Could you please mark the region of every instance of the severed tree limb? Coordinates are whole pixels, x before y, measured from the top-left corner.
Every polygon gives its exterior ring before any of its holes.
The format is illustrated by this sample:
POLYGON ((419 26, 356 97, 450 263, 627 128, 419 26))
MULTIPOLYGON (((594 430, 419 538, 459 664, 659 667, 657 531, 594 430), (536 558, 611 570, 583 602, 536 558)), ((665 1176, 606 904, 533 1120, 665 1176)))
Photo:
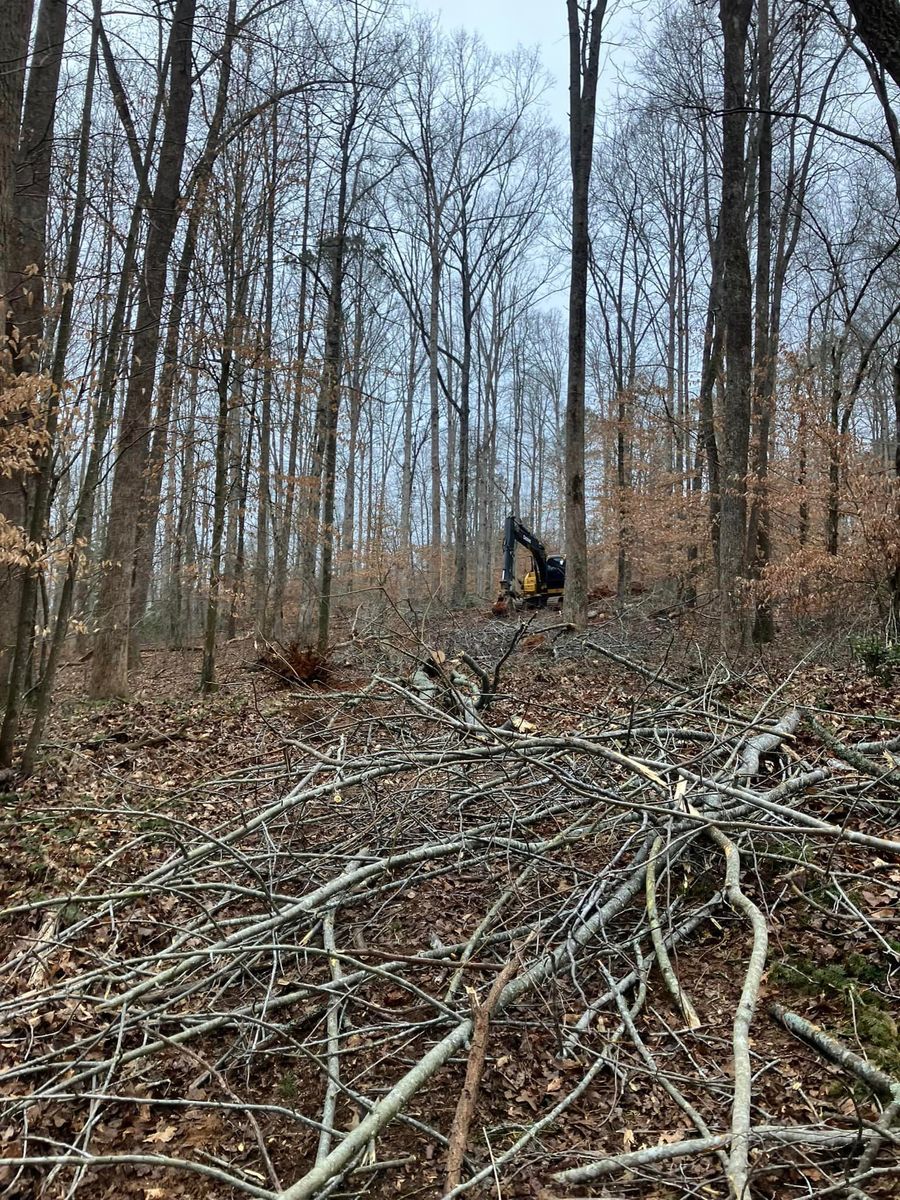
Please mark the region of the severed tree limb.
POLYGON ((678 1008, 683 1015, 690 1029, 700 1028, 701 1022, 695 1008, 686 992, 681 987, 668 954, 661 928, 656 903, 656 859, 663 845, 663 839, 659 836, 654 842, 647 865, 645 885, 646 907, 654 950, 661 974, 678 1008))
POLYGON ((768 1008, 769 1013, 794 1035, 815 1049, 830 1062, 843 1068, 852 1074, 882 1099, 892 1101, 900 1088, 899 1082, 828 1034, 818 1026, 777 1003, 771 1003, 768 1008))
POLYGON ((462 652, 459 659, 475 674, 481 687, 481 691, 475 706, 477 710, 486 708, 494 698, 492 690, 491 681, 486 673, 467 652, 462 652))
MULTIPOLYGON (((702 1116, 677 1087, 659 1068, 657 1061, 647 1047, 624 1003, 621 993, 617 991, 615 998, 623 1022, 641 1058, 655 1080, 688 1117, 701 1137, 712 1137, 711 1132, 702 1116)), ((720 1149, 717 1153, 722 1162, 723 1168, 728 1169, 728 1159, 720 1149)), ((611 984, 608 972, 605 972, 611 984)))
MULTIPOLYGON (((604 1158, 589 1164, 555 1173, 551 1178, 554 1182, 570 1184, 580 1183, 627 1170, 654 1165, 680 1158, 714 1153, 733 1143, 733 1134, 723 1133, 700 1138, 687 1139, 673 1143, 664 1143, 604 1158)), ((836 1147, 852 1145, 858 1141, 858 1131, 834 1131, 785 1126, 764 1126, 749 1129, 747 1136, 748 1145, 780 1144, 836 1147)))
POLYGON ((489 1027, 491 1015, 503 990, 514 974, 518 963, 516 959, 511 959, 494 982, 483 1005, 474 998, 475 1014, 474 1031, 467 1066, 464 1084, 458 1102, 451 1127, 444 1189, 449 1192, 459 1185, 462 1165, 468 1140, 469 1130, 480 1090, 487 1050, 489 1027))
MULTIPOLYGON (((326 1018, 328 1072, 321 1121, 322 1127, 320 1131, 316 1157, 317 1162, 325 1158, 331 1149, 337 1099, 340 1088, 340 1037, 342 1000, 336 997, 329 1003, 326 1018)), ((323 945, 329 956, 332 982, 339 987, 342 980, 342 970, 340 958, 336 954, 335 932, 334 928, 335 910, 328 910, 323 919, 323 945)))
MULTIPOLYGON (((527 622, 520 622, 508 646, 494 667, 493 677, 489 679, 488 675, 472 658, 468 653, 464 652, 460 655, 461 661, 472 670, 479 680, 481 687, 481 693, 475 705, 476 710, 486 709, 495 700, 499 685, 501 669, 531 625, 532 618, 527 622)), ((549 628, 574 628, 568 623, 563 622, 561 626, 552 626, 549 628)), ((548 631, 541 629, 541 633, 548 631)))
POLYGON ((657 683, 681 695, 690 696, 696 695, 695 689, 686 686, 662 674, 661 667, 654 670, 617 654, 605 647, 586 639, 584 645, 590 649, 644 677, 652 683, 657 683))
MULTIPOLYGON (((363 1120, 345 1136, 326 1158, 278 1195, 278 1200, 311 1200, 330 1179, 344 1170, 366 1143, 379 1133, 406 1105, 418 1091, 470 1038, 475 1024, 470 1017, 465 1019, 433 1046, 376 1102, 363 1120)), ((644 862, 636 862, 632 875, 621 884, 606 903, 576 929, 565 943, 551 951, 547 951, 525 971, 507 984, 497 999, 495 1007, 503 1009, 556 972, 561 961, 568 959, 573 950, 582 947, 607 923, 625 909, 642 887, 644 879, 644 862)))
POLYGON ((203 1176, 222 1184, 233 1190, 264 1200, 275 1200, 276 1193, 226 1171, 214 1165, 191 1160, 162 1155, 125 1153, 121 1154, 61 1154, 4 1156, 1 1163, 5 1166, 44 1166, 55 1165, 69 1169, 84 1168, 112 1168, 120 1170, 124 1166, 136 1166, 153 1169, 164 1168, 176 1169, 203 1176))
MULTIPOLYGON (((890 1137, 890 1131, 900 1115, 900 1083, 894 1083, 893 1098, 888 1106, 884 1110, 876 1126, 875 1134, 865 1149, 853 1173, 855 1177, 866 1177, 873 1167, 883 1143, 890 1137)), ((864 1195, 857 1188, 851 1187, 848 1192, 855 1200, 859 1200, 864 1195)))
POLYGON ((749 919, 753 934, 753 944, 740 998, 733 1022, 733 1051, 734 1095, 732 1109, 732 1135, 729 1163, 729 1183, 734 1200, 750 1200, 748 1167, 752 1073, 749 1044, 749 1029, 755 1009, 766 961, 768 941, 767 925, 763 913, 743 892, 740 885, 740 856, 736 845, 718 827, 710 826, 708 832, 724 853, 726 862, 725 893, 729 904, 749 919))
POLYGON ((864 741, 855 743, 850 749, 865 755, 878 754, 900 750, 900 735, 884 741, 864 741))
MULTIPOLYGON (((441 1200, 452 1200, 496 1173, 496 1169, 512 1159, 550 1125, 579 1097, 584 1093, 601 1070, 607 1067, 616 1073, 616 1065, 607 1056, 598 1056, 575 1087, 517 1139, 515 1143, 500 1154, 492 1157, 491 1163, 469 1179, 459 1184, 441 1200)), ((628 1017, 633 1021, 642 1009, 646 999, 646 972, 641 960, 638 972, 639 982, 638 991, 628 1017)), ((627 1029, 624 1020, 610 1038, 610 1047, 616 1046, 627 1029)), ((618 997, 626 990, 624 981, 619 981, 612 989, 618 997)), ((639 958, 639 947, 635 947, 639 958)))
MULTIPOLYGON (((639 978, 639 974, 635 969, 618 983, 616 989, 608 990, 590 1003, 574 1026, 563 1047, 563 1055, 570 1056, 576 1053, 580 1035, 588 1030, 592 1021, 599 1011, 614 999, 616 991, 627 992, 639 978)), ((717 893, 663 938, 667 948, 679 944, 694 932, 718 906, 722 898, 722 893, 717 893)))
POLYGON ((799 725, 801 716, 800 711, 794 708, 786 712, 771 730, 759 734, 747 740, 742 750, 738 775, 745 777, 753 777, 759 774, 761 757, 777 749, 783 740, 793 735, 799 725))
MULTIPOLYGON (((860 772, 895 790, 900 783, 900 769, 893 767, 885 767, 856 748, 847 747, 824 726, 814 718, 809 711, 804 711, 804 717, 812 730, 836 756, 846 762, 860 772)), ((882 751, 890 746, 888 742, 878 749, 882 751)))
POLYGON ((661 1144, 604 1158, 583 1166, 555 1173, 552 1177, 555 1182, 572 1184, 585 1182, 608 1175, 646 1165, 653 1165, 670 1160, 695 1155, 710 1154, 727 1147, 731 1139, 731 1134, 720 1134, 707 1137, 687 1139, 678 1142, 661 1144))

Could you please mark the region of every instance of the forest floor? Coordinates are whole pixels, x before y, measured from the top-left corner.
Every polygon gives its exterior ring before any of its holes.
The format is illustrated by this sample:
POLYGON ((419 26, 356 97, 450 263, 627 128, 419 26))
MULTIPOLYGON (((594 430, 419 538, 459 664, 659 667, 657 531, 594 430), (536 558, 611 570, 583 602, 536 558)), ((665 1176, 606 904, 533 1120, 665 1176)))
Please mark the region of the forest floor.
POLYGON ((638 603, 624 620, 605 609, 577 636, 546 611, 526 627, 473 610, 409 623, 395 613, 342 632, 325 682, 285 687, 244 639, 223 648, 217 695, 197 695, 198 653, 147 650, 129 703, 88 703, 77 664, 67 668, 37 774, 4 796, 0 947, 0 1197, 442 1197, 801 1197, 898 1195, 900 1103, 900 840, 900 686, 867 677, 838 641, 784 640, 764 657, 729 663, 717 653, 712 629, 646 616, 638 603))

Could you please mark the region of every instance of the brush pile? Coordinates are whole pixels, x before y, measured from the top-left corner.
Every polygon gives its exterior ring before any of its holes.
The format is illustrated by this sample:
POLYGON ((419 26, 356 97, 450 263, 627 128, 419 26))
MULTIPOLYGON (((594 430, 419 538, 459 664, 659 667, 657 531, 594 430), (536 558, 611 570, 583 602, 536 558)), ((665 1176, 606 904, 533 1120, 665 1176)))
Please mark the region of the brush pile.
POLYGON ((313 647, 302 645, 295 640, 285 645, 278 642, 265 643, 254 664, 254 669, 266 672, 270 677, 285 686, 304 686, 327 683, 331 674, 328 658, 313 647))
MULTIPOLYGON (((823 946, 851 930, 882 970, 857 1015, 890 990, 899 959, 889 914, 900 878, 900 844, 891 831, 900 794, 896 729, 872 716, 857 732, 785 705, 776 690, 751 711, 721 697, 714 680, 696 690, 656 677, 626 714, 595 709, 525 720, 509 694, 487 707, 444 703, 455 676, 440 663, 422 676, 440 695, 378 675, 362 693, 326 693, 329 712, 303 739, 284 733, 285 765, 261 764, 252 806, 234 780, 209 781, 208 823, 159 817, 66 894, 39 897, 3 913, 16 936, 5 954, 0 1011, 3 1196, 243 1196, 288 1200, 330 1196, 474 1196, 761 1197, 895 1195, 897 1090, 892 1062, 873 1043, 830 1055, 804 1037, 804 1020, 836 1015, 807 992, 779 985, 773 966, 798 927, 820 916, 823 946), (763 1002, 785 1000, 777 1020, 763 1002)), ((288 646, 284 666, 308 683, 309 663, 288 646)), ((844 1047, 853 1025, 826 1030, 830 1046, 844 1047)))

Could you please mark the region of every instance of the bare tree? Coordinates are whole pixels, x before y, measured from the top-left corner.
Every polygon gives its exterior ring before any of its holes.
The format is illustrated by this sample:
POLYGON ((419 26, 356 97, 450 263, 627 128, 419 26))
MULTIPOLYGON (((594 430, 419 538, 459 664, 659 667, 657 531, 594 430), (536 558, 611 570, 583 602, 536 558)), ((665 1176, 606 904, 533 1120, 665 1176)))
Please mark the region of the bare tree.
POLYGON ((590 240, 588 226, 589 189, 592 166, 597 86, 599 73, 601 38, 607 0, 580 5, 577 0, 567 0, 569 49, 570 147, 572 187, 568 349, 569 353, 565 426, 566 434, 566 569, 565 610, 568 619, 579 626, 586 621, 588 588, 585 491, 585 398, 588 264, 590 240))
POLYGON ((720 20, 724 39, 722 145, 722 200, 719 218, 722 282, 721 298, 725 374, 722 449, 719 551, 719 577, 724 635, 729 641, 741 633, 738 614, 738 588, 745 571, 747 502, 746 483, 748 465, 752 369, 752 296, 745 212, 747 169, 745 146, 746 114, 745 62, 751 7, 750 0, 720 0, 720 20))
MULTIPOLYGON (((42 0, 38 11, 34 48, 25 99, 17 163, 15 241, 16 268, 9 297, 14 335, 10 343, 15 371, 33 373, 44 357, 46 238, 57 93, 68 12, 66 0, 42 0)), ((21 575, 14 648, 7 687, 7 702, 0 738, 0 763, 10 765, 32 645, 39 576, 36 564, 21 575)), ((43 543, 52 478, 51 469, 63 365, 57 362, 42 405, 46 443, 36 463, 36 485, 32 490, 27 518, 28 542, 35 547, 43 543)))
POLYGON ((139 514, 150 450, 150 420, 169 256, 180 212, 179 197, 191 99, 193 32, 196 0, 177 0, 171 27, 172 46, 167 107, 153 197, 149 205, 150 226, 144 258, 126 401, 118 442, 118 455, 112 490, 104 556, 107 562, 98 599, 98 627, 92 661, 90 691, 95 697, 127 695, 132 581, 139 514))

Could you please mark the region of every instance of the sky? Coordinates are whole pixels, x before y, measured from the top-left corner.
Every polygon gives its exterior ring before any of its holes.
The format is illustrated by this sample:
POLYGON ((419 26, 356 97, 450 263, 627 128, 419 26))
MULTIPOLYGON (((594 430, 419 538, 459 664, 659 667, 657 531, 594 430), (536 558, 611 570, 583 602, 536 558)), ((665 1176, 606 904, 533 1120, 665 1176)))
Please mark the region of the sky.
MULTIPOLYGON (((440 14, 445 30, 462 27, 479 32, 489 48, 497 52, 511 51, 519 44, 540 47, 545 68, 554 78, 555 84, 547 96, 548 107, 555 121, 565 129, 568 119, 568 44, 565 0, 413 0, 413 5, 424 12, 440 14)), ((628 52, 623 46, 613 46, 609 51, 601 73, 600 98, 611 95, 615 91, 616 69, 628 52)), ((613 16, 611 29, 615 31, 616 22, 613 16)))

